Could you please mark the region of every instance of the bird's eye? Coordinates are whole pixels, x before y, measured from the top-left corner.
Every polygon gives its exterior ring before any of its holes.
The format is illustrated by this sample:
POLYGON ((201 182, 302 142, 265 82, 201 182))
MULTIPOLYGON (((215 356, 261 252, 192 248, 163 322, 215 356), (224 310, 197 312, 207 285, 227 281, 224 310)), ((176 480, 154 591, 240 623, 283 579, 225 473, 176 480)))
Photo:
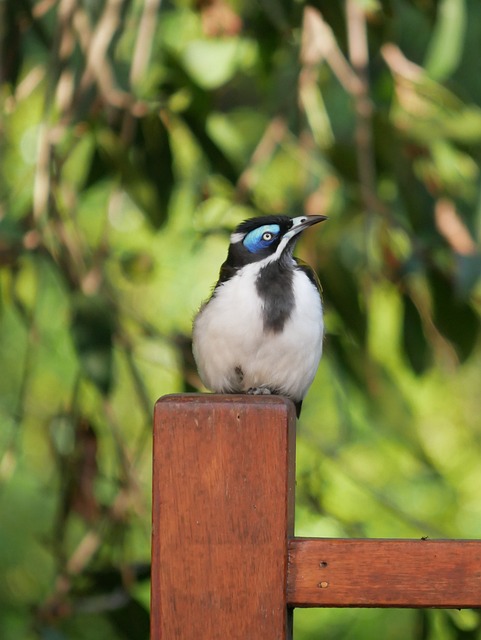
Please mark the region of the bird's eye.
POLYGON ((248 251, 252 253, 257 253, 268 252, 274 247, 274 242, 280 233, 280 226, 276 224, 265 224, 258 227, 247 233, 243 240, 243 244, 248 251))

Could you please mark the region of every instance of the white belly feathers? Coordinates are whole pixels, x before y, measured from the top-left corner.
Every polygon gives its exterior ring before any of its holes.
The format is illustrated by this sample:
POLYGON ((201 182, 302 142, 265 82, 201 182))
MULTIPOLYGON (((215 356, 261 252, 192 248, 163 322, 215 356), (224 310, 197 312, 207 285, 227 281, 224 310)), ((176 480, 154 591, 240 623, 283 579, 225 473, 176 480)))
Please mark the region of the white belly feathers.
POLYGON ((322 352, 323 332, 323 317, 321 300, 316 288, 303 271, 295 269, 292 284, 295 297, 295 305, 281 332, 264 331, 262 301, 256 289, 255 282, 260 263, 252 263, 244 267, 233 277, 220 285, 219 295, 214 295, 198 314, 193 326, 193 350, 201 378, 205 385, 215 392, 244 392, 253 387, 268 387, 297 401, 303 398, 315 375, 322 352))

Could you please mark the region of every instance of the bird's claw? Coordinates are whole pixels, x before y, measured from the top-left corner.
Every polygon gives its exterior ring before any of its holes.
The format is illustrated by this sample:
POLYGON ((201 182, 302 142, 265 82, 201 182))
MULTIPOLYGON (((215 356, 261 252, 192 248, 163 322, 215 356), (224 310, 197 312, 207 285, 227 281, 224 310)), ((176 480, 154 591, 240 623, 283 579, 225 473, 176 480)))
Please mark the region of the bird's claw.
POLYGON ((246 393, 249 395, 271 395, 271 392, 272 393, 270 389, 266 387, 252 387, 248 389, 246 393))

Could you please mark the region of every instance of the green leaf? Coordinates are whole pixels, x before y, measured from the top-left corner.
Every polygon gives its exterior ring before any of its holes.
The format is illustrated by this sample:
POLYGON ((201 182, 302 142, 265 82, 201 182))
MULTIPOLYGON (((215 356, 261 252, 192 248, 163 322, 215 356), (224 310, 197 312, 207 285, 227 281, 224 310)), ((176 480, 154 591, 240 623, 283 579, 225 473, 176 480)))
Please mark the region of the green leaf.
POLYGON ((72 317, 72 338, 84 373, 98 388, 105 395, 109 394, 112 386, 113 349, 113 335, 115 328, 114 316, 111 308, 105 298, 98 296, 82 296, 74 299, 72 317))
POLYGON ((221 86, 231 79, 237 69, 239 59, 240 47, 240 41, 236 38, 222 40, 195 40, 189 43, 184 52, 182 57, 186 70, 194 81, 201 87, 205 89, 213 89, 221 86))
POLYGON ((145 210, 149 220, 155 229, 159 228, 167 218, 169 204, 175 179, 173 169, 173 158, 169 133, 161 119, 157 114, 150 114, 138 121, 138 134, 135 140, 133 156, 142 175, 151 188, 155 189, 155 200, 145 210))
POLYGON ((168 133, 158 116, 150 114, 136 121, 137 133, 130 148, 127 148, 115 132, 106 128, 100 129, 96 137, 96 148, 92 158, 90 170, 87 179, 87 186, 91 186, 100 180, 113 174, 119 177, 122 185, 135 203, 144 213, 154 228, 159 228, 166 219, 174 182, 172 153, 168 133))
POLYGON ((442 81, 449 77, 457 68, 462 56, 466 30, 467 19, 466 4, 464 0, 441 0, 438 9, 438 16, 426 58, 425 65, 427 72, 435 79, 442 81))
POLYGON ((149 279, 154 270, 154 261, 151 255, 146 252, 125 252, 120 259, 120 264, 123 275, 132 282, 137 283, 142 283, 149 279))
POLYGON ((322 276, 322 284, 326 302, 330 306, 334 307, 347 328, 355 337, 359 344, 364 345, 366 341, 367 327, 367 322, 366 315, 361 308, 359 301, 359 287, 351 272, 343 266, 341 262, 336 260, 332 255, 328 264, 323 265, 322 276))
POLYGON ((403 350, 406 355, 412 370, 418 375, 424 372, 431 364, 431 352, 425 335, 421 318, 417 308, 410 297, 407 295, 403 295, 403 334, 402 338, 403 350))
POLYGON ((333 334, 329 334, 326 339, 326 343, 323 357, 328 357, 330 361, 335 361, 339 371, 341 371, 364 393, 366 389, 366 384, 364 367, 365 363, 365 354, 359 347, 348 340, 342 340, 340 336, 333 334))
POLYGON ((439 330, 453 345, 461 361, 465 361, 473 351, 479 332, 479 318, 468 302, 463 301, 456 295, 454 285, 440 270, 433 268, 428 274, 433 305, 433 319, 436 326, 439 330))

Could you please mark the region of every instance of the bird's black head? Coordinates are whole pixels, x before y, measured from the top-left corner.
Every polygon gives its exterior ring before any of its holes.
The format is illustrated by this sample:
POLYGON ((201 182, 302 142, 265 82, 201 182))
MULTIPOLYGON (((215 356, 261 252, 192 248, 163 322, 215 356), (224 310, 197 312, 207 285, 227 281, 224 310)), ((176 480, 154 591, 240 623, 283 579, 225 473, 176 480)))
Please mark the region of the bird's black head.
POLYGON ((276 254, 279 260, 283 254, 291 255, 296 241, 303 230, 312 225, 325 220, 325 216, 304 216, 293 218, 281 215, 272 215, 249 219, 241 223, 232 234, 227 261, 233 266, 240 267, 252 262, 259 261, 276 254))

